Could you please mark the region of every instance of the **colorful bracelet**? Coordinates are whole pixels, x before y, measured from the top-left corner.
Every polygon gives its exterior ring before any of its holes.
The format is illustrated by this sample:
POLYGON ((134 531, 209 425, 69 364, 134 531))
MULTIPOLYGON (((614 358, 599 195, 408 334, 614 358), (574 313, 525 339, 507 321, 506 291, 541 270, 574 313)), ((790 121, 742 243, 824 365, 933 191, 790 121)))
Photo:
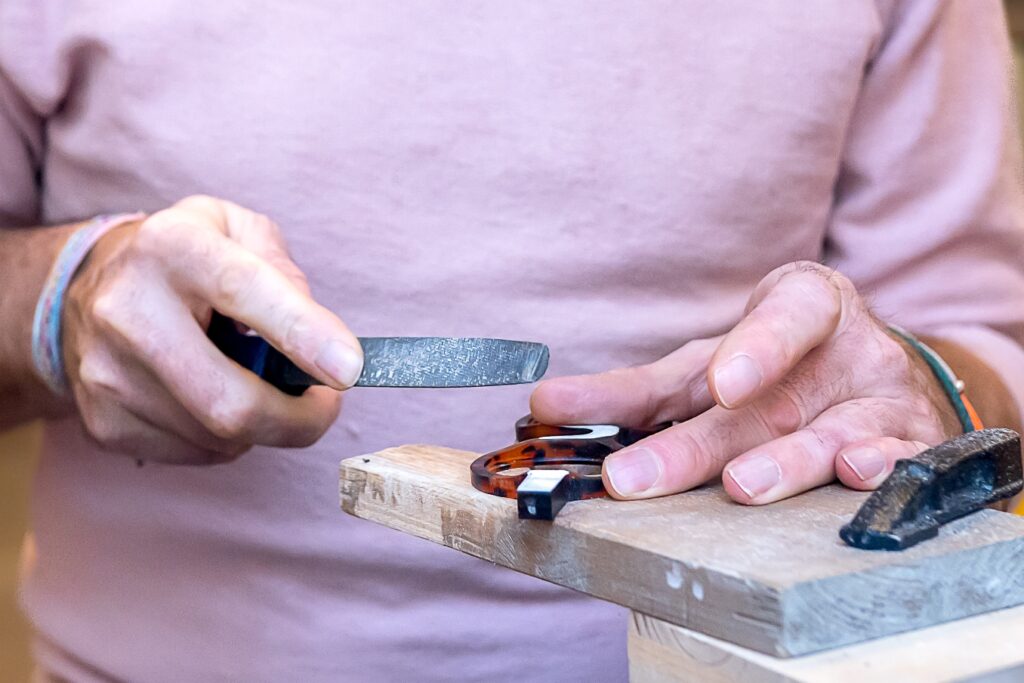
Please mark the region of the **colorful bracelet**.
POLYGON ((984 429, 983 424, 975 409, 966 395, 964 381, 958 378, 948 364, 929 346, 904 329, 896 325, 890 324, 887 328, 909 345, 924 359, 939 382, 953 406, 965 433, 984 429))
POLYGON ((61 250, 49 273, 35 310, 32 332, 32 353, 36 371, 50 389, 59 396, 67 393, 67 382, 64 368, 61 341, 62 313, 64 297, 68 286, 77 270, 98 240, 113 229, 126 223, 144 218, 145 214, 139 212, 130 214, 119 214, 98 216, 72 234, 61 250))

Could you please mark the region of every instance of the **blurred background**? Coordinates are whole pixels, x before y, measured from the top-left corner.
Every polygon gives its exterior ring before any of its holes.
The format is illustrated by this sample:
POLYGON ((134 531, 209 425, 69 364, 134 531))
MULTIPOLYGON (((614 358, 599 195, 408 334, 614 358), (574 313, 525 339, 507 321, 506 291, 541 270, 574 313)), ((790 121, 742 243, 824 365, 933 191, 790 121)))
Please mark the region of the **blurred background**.
POLYGON ((37 425, 29 425, 0 436, 0 681, 29 681, 30 663, 28 655, 28 628, 16 607, 16 588, 17 566, 20 544, 26 528, 29 481, 40 444, 40 431, 37 425))
MULTIPOLYGON (((16 594, 19 548, 27 526, 28 490, 40 443, 40 431, 37 425, 28 425, 0 435, 0 682, 28 681, 31 674, 31 663, 28 653, 29 634, 28 627, 17 608, 16 594)), ((1015 45, 1015 68, 1019 106, 1019 112, 1024 112, 1024 99, 1021 95, 1024 84, 1024 0, 1004 0, 1015 45)), ((1019 113, 1019 120, 1024 122, 1024 113, 1019 113)))

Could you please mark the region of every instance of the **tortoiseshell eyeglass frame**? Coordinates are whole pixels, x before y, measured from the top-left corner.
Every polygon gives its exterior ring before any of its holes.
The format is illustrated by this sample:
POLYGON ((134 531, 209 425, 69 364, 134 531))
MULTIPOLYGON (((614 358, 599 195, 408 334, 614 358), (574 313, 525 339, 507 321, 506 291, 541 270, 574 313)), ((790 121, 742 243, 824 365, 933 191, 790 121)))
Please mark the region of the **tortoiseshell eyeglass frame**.
POLYGON ((501 497, 516 498, 518 488, 531 469, 569 470, 567 500, 571 501, 601 497, 607 495, 601 477, 601 466, 606 456, 618 450, 667 427, 667 423, 648 429, 625 428, 613 425, 545 425, 528 415, 516 421, 515 428, 517 443, 481 456, 471 464, 471 484, 480 491, 501 497), (506 474, 512 470, 522 471, 506 474))

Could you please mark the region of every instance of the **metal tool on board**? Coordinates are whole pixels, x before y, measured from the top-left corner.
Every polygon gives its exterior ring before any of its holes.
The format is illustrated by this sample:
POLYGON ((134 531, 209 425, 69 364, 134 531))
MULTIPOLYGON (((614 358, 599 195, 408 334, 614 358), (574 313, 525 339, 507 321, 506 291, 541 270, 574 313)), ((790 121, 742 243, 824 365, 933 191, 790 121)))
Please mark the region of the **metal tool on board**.
MULTIPOLYGON (((363 370, 355 386, 372 387, 444 388, 507 385, 535 382, 543 376, 548 366, 549 354, 547 346, 541 343, 486 338, 407 337, 359 337, 365 358, 363 370)), ((233 320, 214 312, 207 334, 216 346, 229 357, 284 392, 293 395, 300 395, 310 386, 321 383, 302 370, 263 338, 241 330, 233 320)))
POLYGON ((842 527, 839 534, 843 541, 856 548, 875 550, 902 550, 937 535, 943 524, 977 511, 997 501, 1011 497, 1020 492, 1023 486, 1020 435, 1009 429, 996 428, 970 432, 940 444, 911 458, 897 461, 893 471, 877 490, 870 495, 850 522, 842 527))

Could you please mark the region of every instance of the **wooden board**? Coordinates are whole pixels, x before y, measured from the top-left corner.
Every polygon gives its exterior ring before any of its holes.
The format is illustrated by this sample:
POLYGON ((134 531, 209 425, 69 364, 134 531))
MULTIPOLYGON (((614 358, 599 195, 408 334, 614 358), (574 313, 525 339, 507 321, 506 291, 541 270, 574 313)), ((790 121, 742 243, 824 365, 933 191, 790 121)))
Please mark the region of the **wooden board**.
POLYGON ((341 462, 341 506, 346 512, 445 545, 495 563, 632 608, 639 612, 778 657, 804 654, 1024 603, 1024 518, 987 509, 946 526, 937 538, 900 553, 855 550, 841 543, 836 532, 852 515, 866 495, 832 485, 771 506, 747 507, 732 503, 718 486, 660 499, 625 503, 602 499, 567 504, 554 523, 517 519, 515 501, 482 494, 471 487, 468 468, 475 454, 430 446, 405 446, 341 462))
POLYGON ((629 627, 630 683, 669 683, 699 681, 706 683, 861 683, 867 681, 898 681, 902 683, 978 682, 1005 683, 1024 680, 1024 607, 1016 607, 919 630, 795 658, 776 658, 634 612, 629 627))

